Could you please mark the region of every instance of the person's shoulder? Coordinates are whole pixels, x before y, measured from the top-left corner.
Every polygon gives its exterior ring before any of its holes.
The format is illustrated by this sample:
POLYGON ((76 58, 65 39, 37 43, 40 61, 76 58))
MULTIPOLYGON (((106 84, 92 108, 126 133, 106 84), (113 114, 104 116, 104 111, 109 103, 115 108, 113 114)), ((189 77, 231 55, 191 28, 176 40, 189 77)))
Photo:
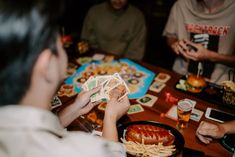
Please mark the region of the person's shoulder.
POLYGON ((95 12, 95 13, 100 11, 101 10, 105 9, 107 4, 105 3, 107 2, 104 2, 97 4, 90 7, 89 12, 95 12))
POLYGON ((136 16, 137 17, 143 17, 143 12, 141 10, 134 6, 130 4, 129 5, 128 10, 130 11, 127 11, 131 14, 136 16))

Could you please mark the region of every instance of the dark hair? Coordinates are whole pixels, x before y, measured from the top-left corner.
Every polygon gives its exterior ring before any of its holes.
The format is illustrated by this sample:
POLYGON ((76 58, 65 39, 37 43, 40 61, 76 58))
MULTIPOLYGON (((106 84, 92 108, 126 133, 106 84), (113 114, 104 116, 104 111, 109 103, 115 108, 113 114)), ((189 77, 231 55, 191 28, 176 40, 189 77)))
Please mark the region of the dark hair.
POLYGON ((62 8, 62 4, 57 0, 0 0, 0 70, 0 105, 17 104, 23 97, 28 89, 30 85, 32 70, 37 59, 40 54, 43 50, 47 48, 51 49, 53 53, 57 54, 56 49, 56 39, 58 36, 58 21, 61 14, 62 8))

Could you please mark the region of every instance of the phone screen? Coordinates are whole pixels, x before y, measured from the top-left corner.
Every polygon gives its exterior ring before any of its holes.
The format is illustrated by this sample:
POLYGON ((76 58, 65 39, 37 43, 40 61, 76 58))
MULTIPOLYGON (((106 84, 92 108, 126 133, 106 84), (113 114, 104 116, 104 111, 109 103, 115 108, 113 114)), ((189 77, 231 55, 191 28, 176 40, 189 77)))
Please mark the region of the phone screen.
POLYGON ((235 120, 235 115, 231 115, 226 113, 217 111, 212 109, 210 113, 210 117, 224 121, 228 121, 235 120))

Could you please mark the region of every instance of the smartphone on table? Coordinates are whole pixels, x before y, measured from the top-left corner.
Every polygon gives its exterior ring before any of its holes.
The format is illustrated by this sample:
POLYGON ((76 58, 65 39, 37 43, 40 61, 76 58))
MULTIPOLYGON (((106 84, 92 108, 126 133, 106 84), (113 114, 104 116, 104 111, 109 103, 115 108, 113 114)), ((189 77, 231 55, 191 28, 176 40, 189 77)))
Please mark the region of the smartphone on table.
POLYGON ((235 120, 235 115, 229 113, 216 109, 208 107, 205 114, 205 117, 211 120, 217 121, 218 122, 223 123, 227 121, 235 120))

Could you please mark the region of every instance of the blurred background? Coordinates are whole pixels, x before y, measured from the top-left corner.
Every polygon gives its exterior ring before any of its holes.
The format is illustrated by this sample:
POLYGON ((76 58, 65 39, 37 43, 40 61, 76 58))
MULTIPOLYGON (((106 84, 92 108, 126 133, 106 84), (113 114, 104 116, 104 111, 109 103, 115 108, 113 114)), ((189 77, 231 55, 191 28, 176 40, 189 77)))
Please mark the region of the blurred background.
MULTIPOLYGON (((143 61, 147 62, 154 65, 168 69, 171 69, 175 56, 167 46, 164 37, 162 37, 162 33, 166 23, 171 8, 173 4, 176 0, 129 0, 129 2, 138 8, 142 11, 145 17, 147 29, 147 41, 145 55, 143 61)), ((63 17, 62 24, 64 28, 64 33, 72 36, 74 40, 79 40, 84 19, 89 8, 94 5, 102 2, 106 0, 85 0, 81 1, 75 0, 65 0, 65 12, 63 17)))

